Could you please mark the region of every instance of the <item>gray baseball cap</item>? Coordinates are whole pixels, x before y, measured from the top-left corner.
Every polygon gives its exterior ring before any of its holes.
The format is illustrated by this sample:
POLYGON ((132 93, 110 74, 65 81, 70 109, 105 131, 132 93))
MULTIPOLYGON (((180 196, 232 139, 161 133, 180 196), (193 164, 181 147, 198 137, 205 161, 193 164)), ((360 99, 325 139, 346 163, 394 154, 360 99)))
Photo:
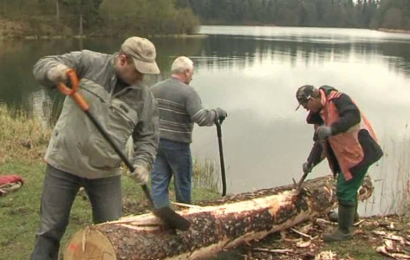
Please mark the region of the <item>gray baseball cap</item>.
POLYGON ((136 37, 131 37, 127 39, 122 43, 121 50, 132 57, 135 66, 138 71, 143 74, 158 74, 161 73, 155 60, 156 56, 156 49, 153 43, 146 38, 136 37))
POLYGON ((310 85, 304 85, 300 87, 299 87, 296 93, 296 99, 297 99, 299 104, 296 109, 297 110, 298 110, 300 106, 304 103, 308 101, 311 96, 311 95, 315 90, 316 89, 314 86, 310 85))

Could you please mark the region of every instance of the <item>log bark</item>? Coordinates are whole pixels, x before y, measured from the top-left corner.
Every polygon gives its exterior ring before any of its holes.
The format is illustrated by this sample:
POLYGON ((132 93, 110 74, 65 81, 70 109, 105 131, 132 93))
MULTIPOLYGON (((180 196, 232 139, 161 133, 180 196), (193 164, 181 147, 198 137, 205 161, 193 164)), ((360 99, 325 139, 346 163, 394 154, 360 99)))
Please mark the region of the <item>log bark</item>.
MULTIPOLYGON (((125 217, 117 221, 109 222, 88 227, 75 233, 69 240, 64 252, 64 260, 98 259, 115 260, 185 259, 189 260, 206 258, 222 250, 232 248, 249 241, 261 239, 271 233, 289 228, 297 224, 329 211, 337 205, 334 181, 330 175, 305 182, 300 192, 294 189, 294 185, 290 185, 248 193, 244 193, 205 203, 177 211, 192 223, 190 230, 183 232, 168 229, 162 225, 161 221, 151 214, 125 217)), ((365 181, 359 193, 359 200, 365 200, 371 196, 373 189, 370 178, 366 177, 365 181)))

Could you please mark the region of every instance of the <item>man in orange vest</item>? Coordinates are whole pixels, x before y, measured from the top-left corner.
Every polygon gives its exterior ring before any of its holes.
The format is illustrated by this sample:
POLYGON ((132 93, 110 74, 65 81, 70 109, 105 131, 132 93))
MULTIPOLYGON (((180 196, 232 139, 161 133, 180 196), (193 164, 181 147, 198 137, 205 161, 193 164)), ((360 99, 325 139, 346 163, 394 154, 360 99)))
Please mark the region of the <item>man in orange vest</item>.
MULTIPOLYGON (((357 208, 357 193, 362 184, 369 167, 383 156, 382 148, 378 145, 376 136, 369 122, 349 96, 329 86, 322 86, 318 89, 310 85, 304 85, 297 90, 296 97, 299 103, 297 109, 301 106, 309 112, 306 123, 314 125, 315 132, 314 137, 315 144, 312 149, 311 154, 319 153, 323 153, 328 160, 331 169, 335 176, 337 175, 337 197, 339 202, 338 213, 338 227, 334 232, 323 235, 323 241, 328 242, 341 241, 351 239, 353 235, 351 228, 357 208)), ((314 166, 320 162, 320 156, 311 156, 311 158, 319 158, 314 161, 309 160, 303 164, 303 172, 310 172, 314 166)))

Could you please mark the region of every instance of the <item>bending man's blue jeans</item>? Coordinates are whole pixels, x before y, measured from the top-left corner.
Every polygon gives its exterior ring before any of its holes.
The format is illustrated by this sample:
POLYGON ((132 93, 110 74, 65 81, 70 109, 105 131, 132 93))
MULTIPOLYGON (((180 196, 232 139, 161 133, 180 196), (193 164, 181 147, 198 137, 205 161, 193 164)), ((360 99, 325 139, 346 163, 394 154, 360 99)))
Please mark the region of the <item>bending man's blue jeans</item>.
POLYGON ((182 203, 191 204, 191 189, 192 167, 192 160, 190 147, 189 143, 176 142, 164 139, 160 139, 160 143, 153 169, 151 183, 151 187, 152 197, 156 208, 161 208, 169 205, 169 193, 168 188, 173 174, 174 176, 174 182, 176 198, 176 201, 182 203))
POLYGON ((47 165, 41 202, 40 215, 41 221, 39 230, 36 235, 35 246, 30 260, 57 260, 61 239, 64 234, 69 221, 71 208, 80 187, 83 186, 89 198, 92 207, 93 219, 94 224, 119 219, 122 214, 122 202, 121 181, 120 176, 111 177, 99 179, 85 179, 57 169, 49 165, 47 165))

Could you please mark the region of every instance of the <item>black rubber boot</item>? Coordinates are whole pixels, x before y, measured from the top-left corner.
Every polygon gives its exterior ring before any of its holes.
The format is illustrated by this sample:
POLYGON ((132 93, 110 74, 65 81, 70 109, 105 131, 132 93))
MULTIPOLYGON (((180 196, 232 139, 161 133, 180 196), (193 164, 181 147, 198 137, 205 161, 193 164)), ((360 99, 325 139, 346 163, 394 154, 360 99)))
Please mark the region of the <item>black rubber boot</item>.
POLYGON ((354 203, 351 204, 353 205, 340 204, 339 202, 339 206, 338 213, 339 211, 338 227, 332 233, 328 233, 323 235, 323 240, 326 242, 335 242, 340 241, 349 240, 353 238, 353 233, 351 229, 351 225, 352 226, 356 208, 354 203))

